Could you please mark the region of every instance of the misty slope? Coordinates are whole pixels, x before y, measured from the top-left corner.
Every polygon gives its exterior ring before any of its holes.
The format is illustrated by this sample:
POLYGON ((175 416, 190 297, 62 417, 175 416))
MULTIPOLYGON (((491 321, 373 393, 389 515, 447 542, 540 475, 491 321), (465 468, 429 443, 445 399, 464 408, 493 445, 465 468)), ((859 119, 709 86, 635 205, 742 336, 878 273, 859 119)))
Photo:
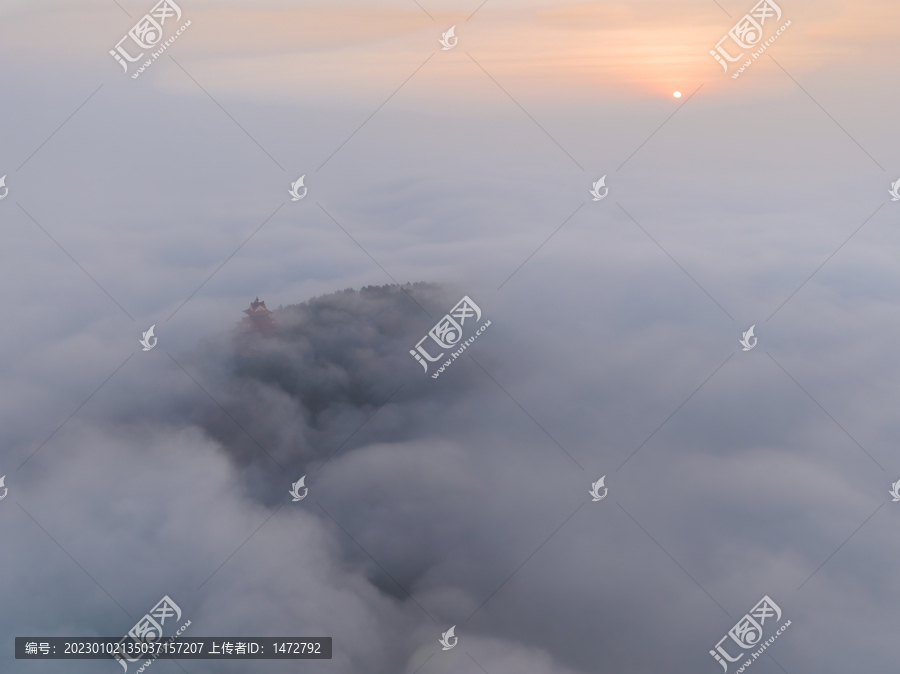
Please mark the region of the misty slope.
POLYGON ((190 419, 207 430, 241 465, 254 464, 264 470, 278 469, 259 449, 263 448, 283 467, 304 471, 310 462, 322 462, 385 402, 391 401, 366 428, 382 440, 404 440, 415 434, 416 419, 428 414, 468 381, 464 374, 435 388, 408 352, 437 320, 428 316, 442 316, 458 299, 456 292, 428 282, 403 286, 389 285, 347 289, 276 309, 272 314, 277 326, 264 334, 239 328, 233 333, 206 340, 186 358, 214 388, 217 399, 235 420, 211 408, 190 419))

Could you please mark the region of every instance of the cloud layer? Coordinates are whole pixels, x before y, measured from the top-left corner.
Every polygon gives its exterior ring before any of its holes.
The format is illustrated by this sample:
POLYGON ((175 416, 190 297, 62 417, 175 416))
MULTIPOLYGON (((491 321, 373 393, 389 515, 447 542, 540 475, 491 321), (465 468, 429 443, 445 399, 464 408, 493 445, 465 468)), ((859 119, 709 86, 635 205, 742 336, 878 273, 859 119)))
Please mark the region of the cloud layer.
MULTIPOLYGON (((764 594, 777 601, 793 625, 753 667, 760 672, 873 671, 897 662, 896 508, 887 491, 900 474, 896 453, 898 236, 887 188, 898 176, 891 4, 782 6, 792 30, 737 81, 725 77, 707 51, 750 5, 522 3, 461 7, 393 5, 183 4, 196 25, 144 78, 130 80, 106 52, 148 7, 125 0, 107 7, 6 4, 1 28, 0 169, 11 192, 0 204, 0 275, 3 285, 0 469, 10 493, 0 503, 0 632, 9 635, 122 635, 165 593, 181 605, 193 636, 333 636, 335 659, 308 665, 342 674, 720 671, 708 652, 764 594), (493 325, 436 380, 426 375, 408 351, 465 294, 493 325), (247 340, 232 331, 256 295, 276 311, 277 331, 247 340), (442 53, 435 37, 456 22, 461 46, 442 53), (590 184, 604 174, 611 193, 602 203, 589 200, 590 184), (455 624, 460 645, 442 652, 437 638, 455 624), (610 494, 594 504, 587 490, 603 474, 610 494), (293 203, 286 190, 302 174, 310 193, 293 203), (308 498, 293 503, 287 490, 305 474, 308 498), (754 324, 759 346, 743 353, 737 340, 754 324), (143 353, 137 339, 154 324, 158 347, 143 353)), ((114 663, 53 660, 41 672, 120 671, 114 663)), ((179 663, 190 674, 246 671, 246 664, 196 660, 179 663)), ((35 667, 12 657, 12 639, 0 643, 3 672, 35 667)), ((297 664, 260 660, 253 671, 296 672, 297 664)))

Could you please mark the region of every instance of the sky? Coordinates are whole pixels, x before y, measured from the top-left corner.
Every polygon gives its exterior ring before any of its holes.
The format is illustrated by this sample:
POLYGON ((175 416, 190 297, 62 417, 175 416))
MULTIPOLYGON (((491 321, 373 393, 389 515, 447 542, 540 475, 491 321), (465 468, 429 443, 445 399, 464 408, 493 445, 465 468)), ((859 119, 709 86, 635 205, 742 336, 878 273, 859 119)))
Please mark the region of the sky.
MULTIPOLYGON (((0 164, 0 272, 5 320, 0 323, 0 495, 0 656, 3 672, 120 672, 112 660, 15 660, 13 636, 122 637, 165 595, 180 607, 189 637, 332 637, 332 660, 255 660, 253 672, 355 674, 561 674, 724 671, 713 650, 742 651, 727 634, 766 595, 783 612, 725 673, 735 672, 787 620, 791 623, 746 669, 776 673, 875 671, 897 663, 900 593, 897 435, 900 205, 889 192, 899 179, 897 3, 783 0, 762 28, 766 50, 741 72, 742 59, 724 69, 709 52, 755 5, 735 0, 649 1, 325 2, 184 0, 163 27, 163 42, 191 22, 137 78, 141 60, 124 68, 108 53, 154 4, 140 0, 4 0, 0 5, 0 164), (465 318, 460 343, 443 350, 427 335, 465 296, 482 314, 465 318), (236 327, 256 297, 274 311, 275 329, 250 336, 236 327), (424 368, 410 353, 421 341, 426 353, 444 356, 424 368), (289 490, 304 475, 308 496, 294 502, 289 490), (458 642, 446 651, 438 641, 453 625, 458 642), (145 351, 139 341, 152 325, 157 345, 145 351), (607 495, 596 502, 589 491, 602 476, 607 495), (452 27, 457 41, 445 50, 440 39, 452 27), (288 193, 302 176, 302 200, 288 193)), ((249 671, 244 660, 153 661, 151 671, 207 674, 249 671)))

